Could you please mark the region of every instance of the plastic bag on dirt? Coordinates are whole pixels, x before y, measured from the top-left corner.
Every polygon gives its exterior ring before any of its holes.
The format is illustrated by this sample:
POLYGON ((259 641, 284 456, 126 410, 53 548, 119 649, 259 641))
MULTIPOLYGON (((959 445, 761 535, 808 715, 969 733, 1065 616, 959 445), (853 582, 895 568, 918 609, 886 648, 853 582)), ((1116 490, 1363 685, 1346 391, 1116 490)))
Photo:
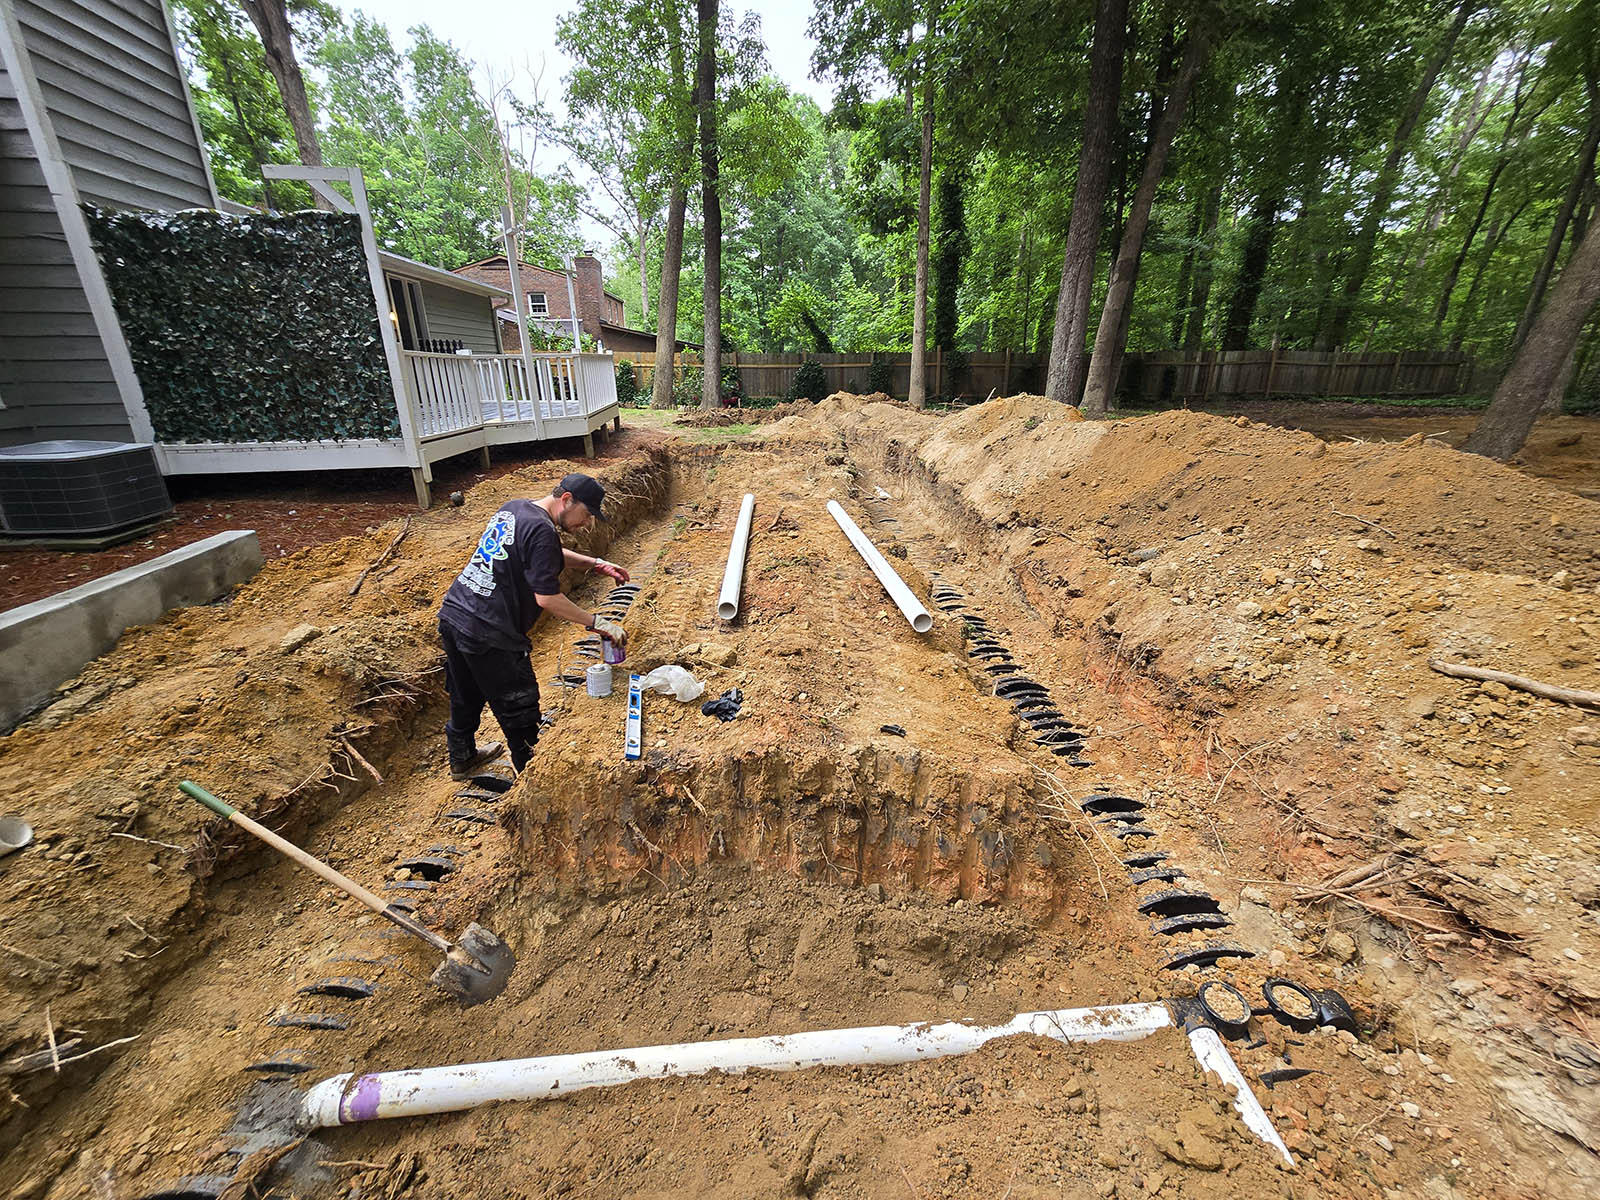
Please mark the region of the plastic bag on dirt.
POLYGON ((705 691, 705 685, 684 668, 676 665, 665 665, 656 668, 640 678, 640 690, 650 690, 665 695, 672 695, 681 702, 688 702, 697 699, 705 691))

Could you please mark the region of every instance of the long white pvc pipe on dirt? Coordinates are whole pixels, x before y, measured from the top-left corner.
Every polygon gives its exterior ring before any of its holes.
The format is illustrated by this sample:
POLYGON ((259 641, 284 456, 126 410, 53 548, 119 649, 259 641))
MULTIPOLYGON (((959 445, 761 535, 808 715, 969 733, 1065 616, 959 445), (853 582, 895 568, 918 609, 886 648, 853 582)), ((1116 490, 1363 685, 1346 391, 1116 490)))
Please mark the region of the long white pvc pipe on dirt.
POLYGON ((836 501, 830 500, 827 504, 828 510, 852 544, 867 563, 917 633, 926 633, 932 628, 932 617, 882 555, 836 501))
POLYGON ((701 1075, 716 1070, 736 1075, 751 1069, 790 1071, 822 1066, 891 1065, 968 1053, 995 1039, 1032 1033, 1067 1043, 1136 1040, 1173 1024, 1170 1012, 1162 1003, 1149 1003, 1020 1013, 1004 1024, 986 1027, 955 1023, 865 1027, 596 1052, 333 1077, 313 1086, 303 1098, 304 1123, 311 1129, 377 1119, 466 1110, 490 1102, 554 1098, 581 1090, 661 1077, 701 1075))
POLYGON ((743 498, 732 541, 722 586, 717 605, 717 617, 723 620, 731 620, 737 615, 755 500, 753 494, 746 493, 743 498))

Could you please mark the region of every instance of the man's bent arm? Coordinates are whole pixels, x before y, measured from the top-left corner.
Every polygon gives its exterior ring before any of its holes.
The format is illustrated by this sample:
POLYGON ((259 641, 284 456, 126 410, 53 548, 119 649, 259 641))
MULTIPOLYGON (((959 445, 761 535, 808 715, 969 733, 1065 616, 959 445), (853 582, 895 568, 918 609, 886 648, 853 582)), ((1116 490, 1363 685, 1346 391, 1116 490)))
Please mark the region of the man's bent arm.
POLYGON ((593 616, 562 594, 558 593, 552 595, 535 595, 541 609, 555 617, 581 626, 588 630, 593 624, 593 616))
MULTIPOLYGON (((599 560, 591 556, 586 556, 569 549, 563 548, 564 567, 568 568, 592 571, 599 560)), ((544 608, 544 597, 539 597, 540 603, 544 608)))

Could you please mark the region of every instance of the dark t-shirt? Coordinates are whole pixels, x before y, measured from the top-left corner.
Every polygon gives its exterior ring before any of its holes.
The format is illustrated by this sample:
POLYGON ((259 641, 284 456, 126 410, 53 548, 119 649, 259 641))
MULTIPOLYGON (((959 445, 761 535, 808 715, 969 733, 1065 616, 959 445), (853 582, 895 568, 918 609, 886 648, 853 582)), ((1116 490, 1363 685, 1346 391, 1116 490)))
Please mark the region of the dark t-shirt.
POLYGON ((535 596, 558 594, 564 561, 559 536, 552 519, 543 509, 524 499, 509 502, 491 518, 470 560, 445 595, 440 612, 440 622, 450 627, 463 642, 487 649, 529 650, 531 644, 527 636, 541 612, 535 596))

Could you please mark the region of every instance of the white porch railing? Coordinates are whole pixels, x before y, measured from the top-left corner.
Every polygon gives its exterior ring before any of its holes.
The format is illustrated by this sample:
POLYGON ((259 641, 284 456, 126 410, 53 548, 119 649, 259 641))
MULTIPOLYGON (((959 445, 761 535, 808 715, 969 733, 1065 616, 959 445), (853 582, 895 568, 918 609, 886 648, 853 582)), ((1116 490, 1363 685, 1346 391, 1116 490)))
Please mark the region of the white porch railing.
POLYGON ((418 435, 425 440, 489 426, 591 416, 616 404, 614 360, 610 354, 535 354, 531 363, 521 355, 459 355, 403 351, 410 388, 416 403, 418 435))

